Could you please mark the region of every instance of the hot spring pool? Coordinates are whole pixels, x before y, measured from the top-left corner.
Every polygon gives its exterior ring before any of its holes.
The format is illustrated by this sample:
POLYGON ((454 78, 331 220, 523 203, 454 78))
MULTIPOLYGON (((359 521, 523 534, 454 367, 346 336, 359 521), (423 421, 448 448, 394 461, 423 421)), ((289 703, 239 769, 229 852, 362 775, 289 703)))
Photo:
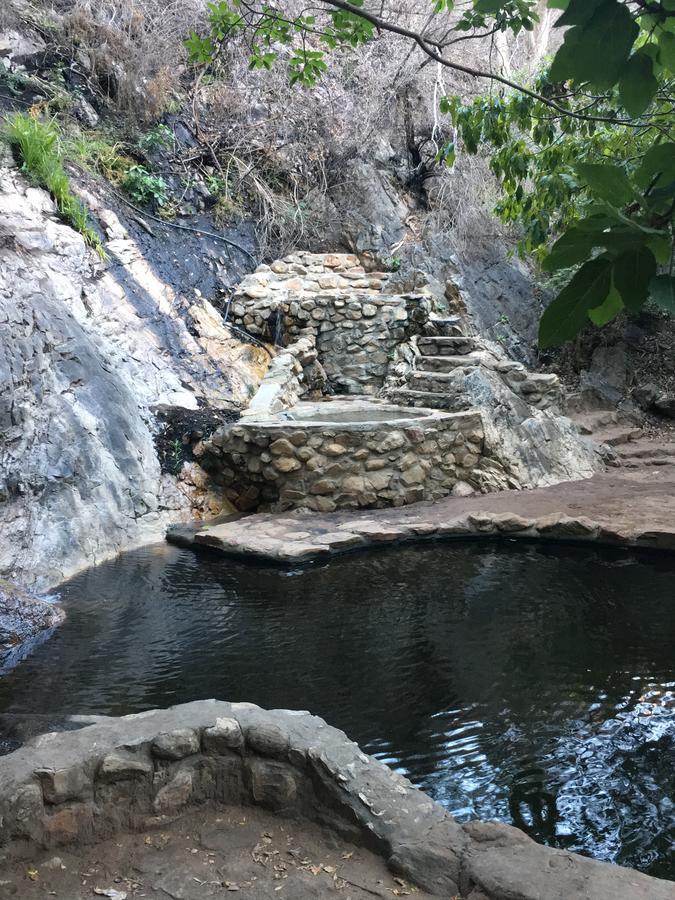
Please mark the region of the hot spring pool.
POLYGON ((325 567, 293 572, 259 568, 163 546, 137 551, 82 574, 61 589, 68 622, 0 682, 0 713, 61 714, 87 712, 116 715, 208 697, 311 710, 345 731, 366 749, 430 793, 460 819, 495 818, 523 826, 538 840, 673 879, 675 841, 675 562, 668 556, 639 556, 556 546, 440 544, 400 548, 337 559, 325 567))

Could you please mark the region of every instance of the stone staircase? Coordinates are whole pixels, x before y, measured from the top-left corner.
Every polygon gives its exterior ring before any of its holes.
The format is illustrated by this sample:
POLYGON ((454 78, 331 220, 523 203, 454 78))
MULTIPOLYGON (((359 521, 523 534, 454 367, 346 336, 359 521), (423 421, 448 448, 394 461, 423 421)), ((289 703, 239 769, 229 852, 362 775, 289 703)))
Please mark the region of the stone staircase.
POLYGON ((389 391, 389 397, 407 406, 460 409, 465 391, 463 379, 469 370, 481 368, 496 372, 512 391, 517 394, 530 405, 542 410, 558 405, 562 395, 561 386, 557 375, 529 372, 525 366, 493 350, 478 338, 466 334, 462 320, 458 317, 431 320, 436 333, 418 337, 414 366, 406 375, 404 384, 389 391))
POLYGON ((597 443, 607 447, 606 461, 609 466, 637 469, 660 466, 675 465, 675 440, 645 435, 643 428, 615 411, 609 410, 599 410, 590 412, 573 414, 572 418, 581 433, 590 437, 597 443))

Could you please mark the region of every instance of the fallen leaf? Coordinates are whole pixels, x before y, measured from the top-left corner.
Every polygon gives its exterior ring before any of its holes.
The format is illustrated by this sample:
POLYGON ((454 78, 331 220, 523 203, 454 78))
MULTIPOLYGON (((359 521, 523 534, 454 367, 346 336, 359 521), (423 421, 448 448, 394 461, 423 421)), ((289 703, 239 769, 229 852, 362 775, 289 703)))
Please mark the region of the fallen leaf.
POLYGON ((354 851, 349 851, 351 852, 347 852, 343 853, 341 857, 343 860, 347 860, 352 858, 354 854, 354 851))
POLYGON ((36 868, 32 868, 27 870, 28 877, 33 881, 37 881, 39 878, 39 872, 36 868))
POLYGON ((93 890, 94 894, 108 898, 108 900, 127 900, 128 894, 124 891, 119 891, 113 888, 103 889, 96 886, 93 890))

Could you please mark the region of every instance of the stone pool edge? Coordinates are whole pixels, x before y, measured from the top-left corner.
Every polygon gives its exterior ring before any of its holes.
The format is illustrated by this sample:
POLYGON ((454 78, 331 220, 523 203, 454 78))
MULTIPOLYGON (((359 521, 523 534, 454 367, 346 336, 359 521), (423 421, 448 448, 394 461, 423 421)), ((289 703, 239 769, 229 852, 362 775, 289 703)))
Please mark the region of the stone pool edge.
POLYGON ((258 804, 285 816, 303 816, 379 853, 390 868, 436 896, 486 900, 538 900, 545 896, 565 896, 566 900, 616 900, 673 900, 675 883, 537 844, 517 829, 503 824, 477 821, 459 825, 445 810, 408 781, 362 751, 346 735, 309 713, 284 710, 266 711, 252 704, 209 700, 102 721, 77 731, 44 735, 4 758, 0 774, 0 843, 6 854, 24 857, 41 849, 104 838, 122 829, 162 827, 186 809, 207 802, 258 804))
POLYGON ((567 482, 530 491, 510 491, 441 500, 396 508, 320 513, 300 510, 284 513, 258 513, 224 524, 172 527, 166 535, 169 542, 199 551, 206 551, 283 566, 321 562, 339 554, 405 542, 433 540, 498 538, 590 543, 613 547, 675 550, 675 466, 665 466, 645 473, 603 473, 583 481, 567 482))

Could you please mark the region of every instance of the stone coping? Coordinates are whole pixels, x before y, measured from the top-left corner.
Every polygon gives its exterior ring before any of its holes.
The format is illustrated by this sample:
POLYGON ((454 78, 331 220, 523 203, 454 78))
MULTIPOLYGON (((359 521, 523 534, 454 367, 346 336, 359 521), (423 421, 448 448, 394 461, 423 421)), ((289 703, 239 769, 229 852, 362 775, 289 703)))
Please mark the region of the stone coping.
POLYGON ((262 513, 224 524, 172 527, 166 536, 170 542, 197 550, 204 549, 287 566, 324 560, 340 553, 406 541, 459 538, 494 538, 578 541, 621 547, 638 547, 675 550, 675 466, 664 466, 651 471, 603 473, 592 478, 529 491, 510 491, 465 497, 450 497, 400 508, 353 512, 319 513, 297 510, 282 514, 262 513))
POLYGON ((166 825, 185 810, 205 803, 259 805, 283 815, 317 822, 379 853, 392 869, 436 896, 485 900, 674 900, 675 883, 655 879, 630 870, 538 845, 519 830, 502 824, 475 822, 459 825, 446 811, 406 780, 363 752, 341 732, 306 712, 266 711, 251 704, 207 700, 100 722, 75 732, 46 734, 3 759, 0 771, 0 833, 6 855, 25 858, 42 847, 95 841, 119 831, 166 825))
POLYGON ((455 412, 433 409, 405 407, 392 402, 366 396, 355 395, 344 399, 326 399, 314 402, 300 400, 290 411, 283 411, 270 416, 250 416, 243 419, 238 427, 258 425, 274 429, 294 428, 313 431, 368 431, 410 426, 422 421, 427 422, 454 419, 461 422, 464 418, 475 418, 477 412, 473 410, 455 412))

